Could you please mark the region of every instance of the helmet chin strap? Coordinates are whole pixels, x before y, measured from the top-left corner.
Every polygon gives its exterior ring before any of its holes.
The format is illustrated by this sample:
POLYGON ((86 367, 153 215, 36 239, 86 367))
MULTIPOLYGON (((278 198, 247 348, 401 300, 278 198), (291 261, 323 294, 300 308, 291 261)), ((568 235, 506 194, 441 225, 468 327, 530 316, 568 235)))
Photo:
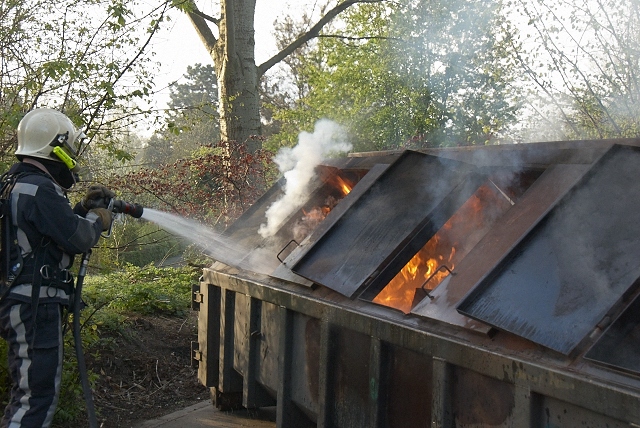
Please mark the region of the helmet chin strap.
POLYGON ((36 167, 45 173, 59 186, 66 191, 70 190, 73 185, 75 185, 77 181, 76 177, 70 170, 69 173, 72 178, 71 184, 67 187, 60 184, 58 180, 54 176, 42 163, 31 157, 24 157, 22 162, 32 165, 36 167))

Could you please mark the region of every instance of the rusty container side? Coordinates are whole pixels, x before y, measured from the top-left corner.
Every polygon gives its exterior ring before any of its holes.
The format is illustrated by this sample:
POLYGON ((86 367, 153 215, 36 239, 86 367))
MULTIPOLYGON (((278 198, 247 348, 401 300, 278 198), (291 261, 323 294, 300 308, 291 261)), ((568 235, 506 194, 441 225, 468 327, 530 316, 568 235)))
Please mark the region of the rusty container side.
POLYGON ((219 408, 276 406, 278 427, 445 427, 515 427, 632 426, 640 424, 640 381, 614 375, 588 363, 571 364, 562 358, 541 353, 515 337, 454 334, 456 339, 436 325, 382 311, 370 312, 360 303, 323 289, 310 290, 284 284, 278 286, 207 269, 199 288, 207 290, 205 299, 200 304, 200 317, 205 313, 209 326, 218 327, 219 337, 201 329, 199 357, 199 376, 204 371, 218 371, 198 378, 214 392, 215 403, 219 408), (511 345, 525 353, 500 351, 511 345), (207 355, 215 364, 202 360, 203 347, 207 355), (218 321, 210 319, 217 313, 218 321))
POLYGON ((535 427, 547 427, 580 428, 584 427, 595 428, 623 428, 632 427, 637 425, 622 421, 613 419, 584 408, 559 400, 548 397, 537 395, 533 395, 536 402, 534 409, 533 418, 535 421, 535 427))
POLYGON ((219 308, 220 310, 220 296, 221 288, 212 284, 202 283, 192 287, 192 309, 198 312, 198 342, 192 344, 192 359, 193 365, 197 366, 197 378, 205 387, 217 387, 219 382, 220 323, 219 308))
POLYGON ((379 401, 384 410, 380 414, 379 418, 381 425, 391 428, 403 428, 407 427, 424 428, 431 426, 431 410, 433 382, 433 375, 432 371, 433 361, 430 355, 423 354, 400 347, 386 344, 383 347, 382 374, 380 379, 379 401))
POLYGON ((291 361, 291 366, 297 368, 291 371, 291 379, 292 403, 308 417, 310 421, 316 422, 319 406, 319 365, 321 325, 319 320, 299 313, 293 314, 291 361))
POLYGON ((330 354, 328 364, 330 368, 327 379, 327 407, 326 424, 341 427, 368 426, 372 425, 369 412, 370 385, 369 381, 371 337, 347 329, 333 328, 333 348, 330 354))
POLYGON ((277 331, 274 325, 278 323, 278 315, 274 305, 246 295, 241 293, 235 293, 234 320, 232 363, 233 370, 242 376, 242 406, 248 408, 257 408, 275 405, 275 398, 277 394, 277 382, 278 364, 276 351, 279 338, 273 333, 277 331))
POLYGON ((258 329, 251 331, 258 343, 257 354, 255 360, 257 381, 261 385, 268 391, 269 395, 275 398, 277 396, 278 376, 278 348, 280 336, 279 331, 279 311, 277 306, 267 302, 262 302, 262 307, 260 325, 258 329))
MULTIPOLYGON (((383 428, 415 427, 468 428, 491 427, 533 428, 580 427, 640 427, 640 377, 619 370, 618 360, 605 359, 581 346, 568 356, 507 330, 493 329, 482 332, 437 318, 405 314, 358 299, 353 299, 322 285, 306 286, 253 271, 249 272, 215 265, 205 270, 199 285, 194 287, 194 308, 200 310, 198 343, 193 346, 199 381, 211 389, 215 405, 222 409, 276 406, 276 426, 298 428, 368 427, 383 428)), ((599 145, 587 153, 565 144, 553 149, 554 156, 532 157, 525 165, 568 163, 570 167, 592 164, 611 144, 599 145)), ((522 150, 536 154, 536 147, 505 149, 481 148, 488 154, 500 154, 505 165, 512 150, 522 150)), ((445 152, 455 160, 471 159, 476 152, 465 149, 445 152)), ((588 335, 589 344, 599 339, 604 323, 588 335)), ((603 337, 602 347, 616 338, 609 329, 603 337)), ((499 158, 486 155, 492 166, 499 158)), ((521 212, 515 213, 511 218, 518 220, 521 212)), ((630 346, 638 344, 632 336, 630 346)))
POLYGON ((513 417, 515 402, 515 385, 494 379, 460 367, 454 367, 452 379, 452 412, 455 425, 460 427, 468 426, 515 427, 513 417))

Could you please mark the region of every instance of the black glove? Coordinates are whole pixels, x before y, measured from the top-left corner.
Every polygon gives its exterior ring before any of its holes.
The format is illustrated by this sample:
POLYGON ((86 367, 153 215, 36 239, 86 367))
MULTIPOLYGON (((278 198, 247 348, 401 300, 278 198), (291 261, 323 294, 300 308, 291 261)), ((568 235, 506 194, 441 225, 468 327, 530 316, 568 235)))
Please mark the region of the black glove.
POLYGON ((96 208, 107 208, 111 199, 115 197, 115 193, 109 189, 103 186, 99 185, 94 185, 89 188, 87 193, 81 202, 82 206, 87 210, 90 210, 96 208))
POLYGON ((89 213, 95 213, 98 217, 100 220, 102 224, 102 230, 105 231, 109 230, 112 220, 112 212, 105 208, 95 208, 90 210, 89 209, 89 213))

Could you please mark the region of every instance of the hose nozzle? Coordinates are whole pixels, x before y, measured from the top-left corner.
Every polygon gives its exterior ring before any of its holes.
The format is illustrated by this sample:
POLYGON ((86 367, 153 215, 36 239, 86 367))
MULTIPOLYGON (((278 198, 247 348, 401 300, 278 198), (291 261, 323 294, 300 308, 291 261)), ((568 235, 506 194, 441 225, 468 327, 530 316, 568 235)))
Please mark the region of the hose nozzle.
POLYGON ((140 218, 143 213, 143 207, 136 203, 130 203, 122 200, 112 199, 111 204, 112 204, 111 208, 114 213, 122 213, 127 214, 135 218, 140 218))

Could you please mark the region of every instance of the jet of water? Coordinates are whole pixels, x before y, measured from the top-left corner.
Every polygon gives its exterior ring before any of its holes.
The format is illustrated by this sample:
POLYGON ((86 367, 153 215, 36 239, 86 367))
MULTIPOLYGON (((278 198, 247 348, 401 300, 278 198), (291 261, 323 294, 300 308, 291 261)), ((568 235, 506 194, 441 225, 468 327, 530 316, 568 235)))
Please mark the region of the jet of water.
POLYGON ((258 261, 253 260, 250 265, 244 260, 250 251, 227 237, 211 229, 202 223, 172 214, 153 209, 145 208, 141 218, 153 222, 167 231, 180 236, 201 248, 208 256, 229 266, 264 273, 265 267, 258 261))

